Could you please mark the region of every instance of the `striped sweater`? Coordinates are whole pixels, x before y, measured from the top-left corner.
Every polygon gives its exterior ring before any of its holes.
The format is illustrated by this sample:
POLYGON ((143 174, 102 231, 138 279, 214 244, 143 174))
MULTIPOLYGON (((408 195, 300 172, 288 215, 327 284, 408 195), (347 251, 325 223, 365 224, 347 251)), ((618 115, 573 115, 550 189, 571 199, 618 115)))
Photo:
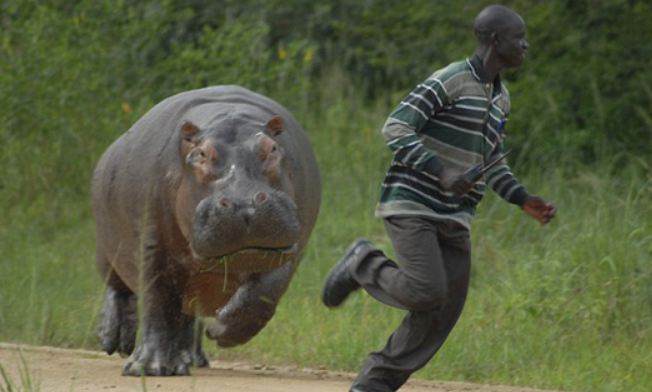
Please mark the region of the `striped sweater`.
POLYGON ((481 60, 475 57, 454 63, 436 72, 410 92, 390 115, 383 128, 383 135, 394 156, 383 183, 380 199, 376 209, 376 217, 415 215, 456 221, 469 228, 476 206, 482 198, 487 185, 504 199, 520 206, 528 195, 514 176, 505 159, 496 165, 481 178, 466 195, 458 196, 442 187, 439 176, 442 168, 460 173, 477 164, 486 162, 503 151, 502 132, 510 110, 509 93, 498 77, 492 82, 487 82, 481 60))

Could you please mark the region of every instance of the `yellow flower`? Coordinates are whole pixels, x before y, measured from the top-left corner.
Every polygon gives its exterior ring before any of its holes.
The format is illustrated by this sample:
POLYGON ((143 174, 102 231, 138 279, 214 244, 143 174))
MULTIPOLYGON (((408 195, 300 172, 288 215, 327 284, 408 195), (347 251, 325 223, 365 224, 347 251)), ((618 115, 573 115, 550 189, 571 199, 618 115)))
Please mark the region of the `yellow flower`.
POLYGON ((121 105, 121 107, 124 113, 129 114, 133 111, 131 107, 127 102, 123 102, 121 105))
POLYGON ((284 47, 280 47, 278 51, 278 55, 281 60, 283 60, 287 58, 287 51, 284 47))
POLYGON ((314 50, 311 48, 310 48, 306 50, 304 54, 304 62, 309 63, 313 60, 314 54, 314 50))

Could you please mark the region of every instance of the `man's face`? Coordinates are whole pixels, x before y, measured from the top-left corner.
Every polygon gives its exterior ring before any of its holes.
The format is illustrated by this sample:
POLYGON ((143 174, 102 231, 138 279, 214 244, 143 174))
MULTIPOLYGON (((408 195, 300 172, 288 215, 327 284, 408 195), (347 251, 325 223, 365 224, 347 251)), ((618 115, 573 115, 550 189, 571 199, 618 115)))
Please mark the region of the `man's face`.
POLYGON ((526 39, 526 28, 522 20, 515 19, 507 24, 504 29, 496 35, 495 42, 497 52, 506 67, 517 67, 521 65, 526 55, 529 45, 526 39))

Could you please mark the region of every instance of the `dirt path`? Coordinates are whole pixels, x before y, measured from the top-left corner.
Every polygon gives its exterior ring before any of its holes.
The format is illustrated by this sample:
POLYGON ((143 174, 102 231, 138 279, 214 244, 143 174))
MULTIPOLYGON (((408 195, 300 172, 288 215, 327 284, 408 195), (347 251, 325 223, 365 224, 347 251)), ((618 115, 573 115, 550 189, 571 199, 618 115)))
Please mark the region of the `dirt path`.
MULTIPOLYGON (((193 369, 192 377, 149 377, 145 378, 123 377, 119 375, 124 359, 98 352, 82 350, 74 350, 0 343, 0 364, 17 390, 24 390, 21 381, 22 357, 25 361, 35 390, 46 392, 71 391, 183 391, 262 392, 347 392, 354 374, 329 372, 309 369, 271 367, 263 365, 217 361, 211 361, 209 369, 193 369)), ((533 389, 444 382, 428 382, 415 380, 408 383, 401 391, 410 392, 542 392, 533 389)), ((9 388, 0 374, 0 392, 9 388)))

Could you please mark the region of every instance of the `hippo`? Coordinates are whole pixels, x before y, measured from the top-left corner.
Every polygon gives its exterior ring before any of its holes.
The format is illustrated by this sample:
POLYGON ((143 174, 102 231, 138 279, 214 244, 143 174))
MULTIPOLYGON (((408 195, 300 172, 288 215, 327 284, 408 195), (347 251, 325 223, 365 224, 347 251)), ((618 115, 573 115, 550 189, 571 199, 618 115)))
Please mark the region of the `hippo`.
POLYGON ((91 198, 96 228, 96 264, 106 287, 98 325, 99 340, 104 351, 129 357, 122 371, 122 375, 189 375, 191 366, 209 366, 201 345, 203 332, 221 347, 240 345, 254 337, 270 320, 300 261, 317 218, 320 205, 321 187, 318 165, 304 130, 290 112, 272 99, 239 86, 214 86, 180 93, 158 103, 112 144, 99 159, 92 178, 91 198), (141 339, 135 339, 139 328, 141 339))

